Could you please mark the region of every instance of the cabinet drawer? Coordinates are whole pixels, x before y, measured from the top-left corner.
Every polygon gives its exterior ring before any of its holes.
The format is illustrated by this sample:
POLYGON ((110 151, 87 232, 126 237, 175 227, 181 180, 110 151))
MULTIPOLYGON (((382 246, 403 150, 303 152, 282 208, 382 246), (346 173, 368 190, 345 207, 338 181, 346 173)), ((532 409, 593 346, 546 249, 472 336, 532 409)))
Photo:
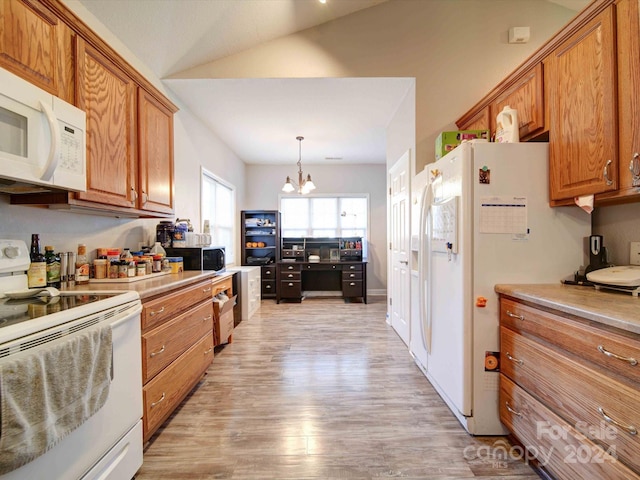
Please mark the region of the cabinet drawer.
POLYGON ((362 272, 360 271, 343 271, 342 274, 342 280, 346 282, 347 281, 362 280, 362 272))
POLYGON ((227 277, 227 278, 220 280, 213 279, 212 286, 213 290, 212 295, 214 296, 222 292, 228 292, 229 295, 233 288, 232 285, 233 285, 232 280, 232 276, 227 277))
POLYGON ((343 297, 364 297, 363 286, 363 281, 343 281, 342 286, 342 291, 343 297))
POLYGON ((276 292, 276 281, 274 280, 264 281, 263 279, 262 283, 261 292, 263 295, 268 294, 275 294, 276 292))
POLYGON ((297 298, 301 297, 301 283, 298 279, 298 281, 281 281, 280 286, 280 297, 285 298, 297 298))
POLYGON ((640 405, 637 400, 638 390, 585 366, 555 350, 551 349, 514 332, 504 326, 499 328, 501 333, 501 372, 551 409, 571 425, 583 424, 589 428, 597 428, 601 425, 607 426, 614 431, 616 435, 607 435, 602 439, 593 439, 597 443, 615 449, 617 457, 632 468, 640 471, 640 438, 630 430, 640 428, 640 405), (605 415, 618 422, 618 427, 606 422, 605 415))
POLYGON ((269 267, 262 266, 261 269, 261 276, 262 280, 269 279, 275 279, 276 277, 276 269, 275 265, 273 266, 267 266, 269 267))
POLYGON ((342 267, 343 271, 362 271, 363 269, 363 265, 359 263, 357 264, 343 264, 342 267))
POLYGON ((144 439, 145 443, 157 428, 164 422, 175 408, 196 384, 213 360, 213 337, 210 333, 201 338, 198 342, 174 361, 170 365, 143 387, 143 402, 144 412, 143 419, 144 439))
POLYGON ((143 309, 141 315, 141 324, 143 332, 148 329, 158 325, 176 316, 192 306, 212 297, 212 291, 211 280, 207 280, 202 282, 182 288, 148 301, 143 302, 143 309))
POLYGON ((342 269, 340 264, 320 263, 308 263, 304 266, 304 270, 311 271, 341 271, 342 269))
POLYGON ((300 281, 301 277, 301 272, 291 271, 284 271, 280 273, 280 279, 283 281, 300 281))
POLYGON ((213 309, 211 300, 205 300, 202 304, 167 322, 161 326, 142 335, 143 383, 146 383, 165 367, 197 341, 206 334, 212 332, 213 324, 213 309))
POLYGON ((592 362, 606 369, 622 375, 635 382, 640 382, 640 342, 635 335, 631 335, 624 332, 605 331, 587 324, 550 313, 507 299, 502 299, 500 309, 501 323, 507 326, 516 332, 534 335, 592 362))
POLYGON ((299 250, 283 249, 282 252, 282 257, 285 258, 303 258, 305 253, 304 250, 299 250))
POLYGON ((288 264, 282 264, 280 267, 280 273, 286 272, 297 271, 301 271, 301 264, 290 263, 288 264))
MULTIPOLYGON (((574 479, 581 478, 593 480, 627 480, 640 478, 610 454, 585 437, 585 433, 577 430, 573 425, 567 423, 509 379, 501 374, 499 400, 501 421, 519 440, 528 450, 528 455, 536 455, 543 467, 559 478, 574 479)), ((610 453, 618 453, 611 450, 610 453)))

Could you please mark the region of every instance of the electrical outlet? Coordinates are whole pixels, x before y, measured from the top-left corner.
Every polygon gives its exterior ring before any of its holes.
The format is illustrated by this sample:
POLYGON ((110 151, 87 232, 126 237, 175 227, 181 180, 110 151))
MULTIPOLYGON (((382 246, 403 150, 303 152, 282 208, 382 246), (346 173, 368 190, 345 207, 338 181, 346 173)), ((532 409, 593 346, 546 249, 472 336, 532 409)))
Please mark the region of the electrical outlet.
POLYGON ((635 265, 640 265, 640 242, 630 242, 630 264, 635 265))

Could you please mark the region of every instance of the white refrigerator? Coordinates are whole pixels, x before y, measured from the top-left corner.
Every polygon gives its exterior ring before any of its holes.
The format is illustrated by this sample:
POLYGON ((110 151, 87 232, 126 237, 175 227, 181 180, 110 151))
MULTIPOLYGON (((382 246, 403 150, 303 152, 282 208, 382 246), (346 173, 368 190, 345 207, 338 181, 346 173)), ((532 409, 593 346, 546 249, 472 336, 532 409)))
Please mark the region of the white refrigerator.
POLYGON ((584 241, 591 233, 591 217, 576 206, 550 208, 548 204, 548 143, 519 143, 507 144, 471 142, 463 144, 433 164, 428 165, 424 190, 415 197, 420 199, 418 233, 411 238, 417 266, 418 305, 414 310, 418 316, 412 325, 410 348, 413 356, 431 383, 467 431, 475 435, 498 435, 507 432, 499 421, 498 398, 499 376, 499 304, 493 285, 500 283, 555 283, 575 272, 585 259, 584 241))

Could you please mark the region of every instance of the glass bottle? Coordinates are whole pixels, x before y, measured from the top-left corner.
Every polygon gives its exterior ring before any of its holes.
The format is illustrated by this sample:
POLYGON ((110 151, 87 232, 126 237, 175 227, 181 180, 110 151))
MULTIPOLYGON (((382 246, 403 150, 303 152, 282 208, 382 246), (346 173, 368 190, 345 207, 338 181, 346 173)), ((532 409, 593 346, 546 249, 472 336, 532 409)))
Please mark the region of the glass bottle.
POLYGON ((32 234, 30 253, 30 266, 27 274, 28 276, 28 288, 43 288, 47 286, 46 278, 46 263, 45 256, 41 253, 40 246, 39 234, 32 234))
POLYGON ((61 263, 60 256, 54 252, 54 246, 45 246, 46 277, 47 281, 47 286, 50 287, 61 288, 61 263))
POLYGON ((82 244, 78 244, 78 251, 76 259, 76 267, 75 284, 78 285, 89 284, 89 276, 90 268, 87 254, 86 249, 86 245, 82 244))

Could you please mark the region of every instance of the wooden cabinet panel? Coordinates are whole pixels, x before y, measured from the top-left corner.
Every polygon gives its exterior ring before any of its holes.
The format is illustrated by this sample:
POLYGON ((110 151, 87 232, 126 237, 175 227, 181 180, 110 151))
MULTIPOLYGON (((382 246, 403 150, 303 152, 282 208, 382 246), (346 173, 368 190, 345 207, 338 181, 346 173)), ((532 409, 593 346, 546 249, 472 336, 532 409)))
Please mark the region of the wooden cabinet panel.
POLYGON ((26 0, 0 0, 0 65, 54 95, 58 95, 58 60, 59 22, 55 15, 37 2, 26 0))
POLYGON ((143 387, 143 435, 145 443, 160 425, 166 420, 176 407, 200 379, 213 360, 213 338, 212 334, 207 334, 143 387))
POLYGON ((637 401, 637 391, 624 384, 586 367, 557 351, 543 346, 516 333, 505 327, 500 327, 501 351, 501 372, 547 406, 572 425, 576 425, 580 422, 592 427, 600 425, 605 419, 605 414, 629 429, 619 426, 611 427, 616 435, 606 435, 595 440, 605 448, 613 448, 618 458, 635 470, 640 471, 640 441, 630 428, 640 428, 640 406, 637 401))
POLYGON ((174 205, 174 173, 173 150, 173 113, 143 89, 138 88, 138 140, 139 156, 138 205, 140 209, 168 213, 173 213, 174 205))
POLYGON ((559 478, 567 479, 614 480, 628 480, 640 478, 633 472, 618 461, 615 450, 606 451, 588 439, 585 431, 579 431, 550 410, 501 373, 499 401, 501 420, 510 431, 517 432, 518 438, 528 451, 529 456, 536 456, 541 465, 559 478))
POLYGON ((640 13, 639 0, 619 0, 616 5, 617 21, 617 58, 619 142, 619 188, 616 192, 601 194, 596 197, 596 202, 628 201, 637 200, 640 195, 640 13), (633 172, 636 171, 635 182, 633 172))
POLYGON ((136 176, 135 153, 135 84, 120 68, 86 42, 78 40, 78 106, 87 113, 87 191, 75 194, 76 198, 123 207, 135 207, 135 181, 136 176))
POLYGON ((592 362, 596 366, 625 377, 631 381, 640 383, 640 339, 635 335, 614 332, 595 327, 585 322, 580 322, 547 312, 507 299, 502 299, 500 307, 500 322, 515 332, 525 335, 532 335, 545 341, 558 346, 569 352, 582 357, 592 362))
POLYGON ((212 289, 211 280, 207 280, 179 290, 173 293, 162 295, 158 298, 143 302, 143 309, 141 315, 141 327, 144 334, 149 329, 162 323, 180 314, 187 309, 205 300, 210 300, 212 297, 212 289))
POLYGON ((544 61, 546 90, 548 94, 550 159, 550 200, 560 200, 617 189, 618 172, 617 145, 615 48, 615 35, 613 6, 610 6, 572 35, 552 52, 544 61))
POLYGON ((543 64, 539 63, 513 85, 500 94, 491 105, 491 131, 494 135, 497 129, 496 122, 496 117, 506 105, 518 111, 519 135, 521 141, 525 141, 539 133, 544 129, 544 103, 543 80, 543 64))
POLYGON ((492 129, 492 124, 491 115, 491 110, 490 106, 486 106, 479 111, 468 118, 466 116, 457 121, 457 127, 461 130, 490 130, 490 137, 492 138, 495 133, 495 125, 492 129))
POLYGON ((196 342, 200 338, 207 334, 211 334, 213 327, 213 308, 211 300, 205 300, 204 302, 158 328, 142 335, 143 383, 147 382, 196 342))

